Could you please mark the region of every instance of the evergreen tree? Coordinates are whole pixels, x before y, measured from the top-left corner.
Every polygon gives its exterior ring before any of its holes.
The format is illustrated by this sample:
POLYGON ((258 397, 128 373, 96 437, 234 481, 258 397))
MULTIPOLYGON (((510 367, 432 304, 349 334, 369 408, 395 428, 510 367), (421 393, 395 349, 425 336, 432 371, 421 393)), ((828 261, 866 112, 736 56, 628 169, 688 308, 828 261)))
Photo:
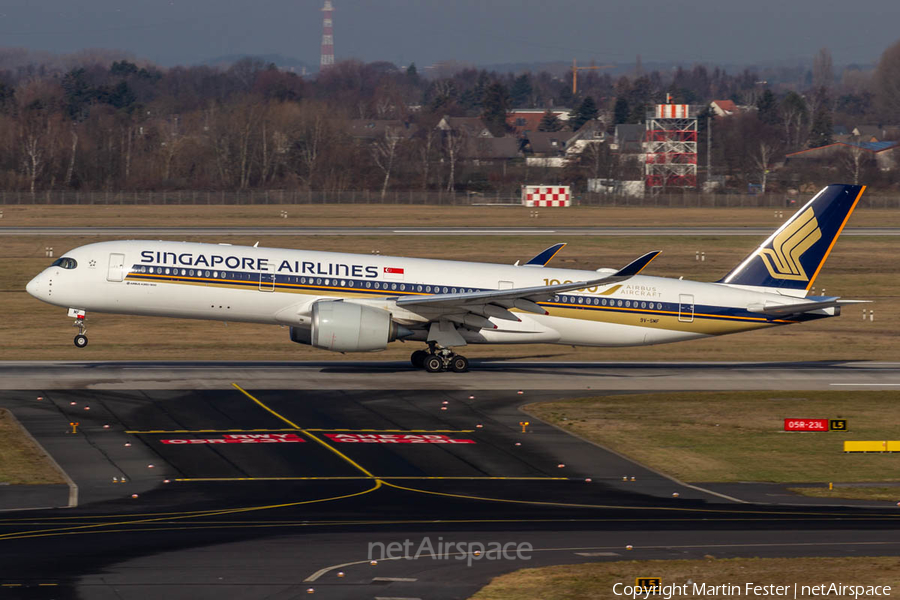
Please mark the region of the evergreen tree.
POLYGON ((2 82, 0 82, 0 114, 6 114, 11 112, 14 106, 15 94, 15 89, 2 82))
POLYGON ((516 78, 513 83, 510 93, 510 99, 513 107, 524 107, 528 106, 532 92, 532 87, 530 79, 530 75, 526 73, 516 78))
POLYGON ((833 142, 832 135, 832 131, 833 127, 831 114, 823 102, 814 114, 809 136, 809 147, 814 148, 828 145, 833 142))
POLYGON ((580 129, 586 122, 598 118, 599 111, 592 97, 587 96, 572 114, 569 121, 573 131, 580 129))
POLYGON ((614 110, 614 125, 627 123, 630 112, 628 100, 624 97, 618 97, 615 103, 614 110))
POLYGON ((418 86, 420 79, 417 72, 417 69, 413 61, 406 69, 406 78, 409 84, 414 86, 418 86))
POLYGON ((775 125, 778 121, 778 110, 775 96, 771 90, 766 89, 757 101, 758 117, 760 121, 768 125, 775 125))
POLYGON ((563 127, 562 121, 549 109, 543 114, 543 115, 538 127, 538 131, 545 132, 553 132, 560 131, 563 127))
POLYGON ((631 124, 639 124, 644 122, 646 118, 647 106, 644 102, 637 102, 631 108, 627 122, 631 124))
POLYGON ((75 120, 80 121, 84 119, 88 116, 89 106, 96 94, 96 90, 91 87, 87 80, 87 71, 83 68, 78 68, 70 71, 64 76, 61 83, 65 96, 65 101, 66 113, 69 118, 75 120))
POLYGON ((481 102, 483 108, 481 117, 487 127, 494 136, 502 136, 507 131, 508 127, 506 120, 509 107, 509 95, 505 87, 498 81, 487 86, 482 97, 481 102))

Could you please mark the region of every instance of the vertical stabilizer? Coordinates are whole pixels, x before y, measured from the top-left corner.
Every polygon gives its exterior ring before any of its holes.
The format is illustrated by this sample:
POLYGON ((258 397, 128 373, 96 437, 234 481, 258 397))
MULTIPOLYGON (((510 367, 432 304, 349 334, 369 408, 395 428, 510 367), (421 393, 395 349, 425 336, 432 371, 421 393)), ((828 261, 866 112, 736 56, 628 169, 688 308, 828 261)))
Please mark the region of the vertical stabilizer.
POLYGON ((718 283, 735 285, 774 288, 791 295, 804 295, 813 285, 817 276, 864 191, 866 186, 833 184, 824 188, 718 283))

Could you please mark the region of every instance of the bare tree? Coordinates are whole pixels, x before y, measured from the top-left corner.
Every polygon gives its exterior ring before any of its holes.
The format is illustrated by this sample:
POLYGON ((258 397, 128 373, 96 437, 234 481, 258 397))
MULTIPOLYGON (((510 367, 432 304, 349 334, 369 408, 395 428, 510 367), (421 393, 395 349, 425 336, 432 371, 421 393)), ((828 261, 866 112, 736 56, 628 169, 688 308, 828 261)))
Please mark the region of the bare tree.
POLYGON ((801 140, 805 138, 804 133, 808 117, 810 113, 804 98, 795 92, 789 92, 782 100, 779 105, 779 109, 785 129, 785 142, 789 148, 794 148, 800 145, 801 140))
POLYGON ((758 151, 753 157, 753 161, 758 171, 761 184, 761 192, 765 194, 767 186, 767 180, 775 150, 773 147, 764 141, 760 141, 758 151))
POLYGON ((160 139, 159 144, 159 152, 162 163, 162 173, 163 181, 170 181, 172 174, 172 164, 176 156, 179 152, 183 143, 183 138, 178 130, 177 122, 174 118, 172 122, 164 121, 159 124, 158 133, 160 139))
POLYGON ((76 164, 77 148, 78 148, 79 138, 76 123, 72 122, 70 125, 71 147, 70 157, 66 171, 64 182, 63 181, 64 186, 68 188, 71 184, 76 164))
POLYGON ((37 108, 31 108, 26 110, 20 121, 20 139, 22 151, 23 166, 28 180, 30 193, 35 194, 37 180, 42 174, 47 165, 47 153, 54 134, 51 120, 43 109, 37 108))
POLYGON ((422 161, 422 189, 427 191, 429 174, 433 150, 434 142, 440 132, 434 127, 426 127, 420 142, 419 151, 419 155, 422 161))
POLYGON ((874 74, 873 80, 876 93, 876 99, 882 123, 895 124, 900 123, 900 41, 887 48, 882 55, 874 74))
POLYGON ((860 174, 865 162, 866 157, 865 150, 857 145, 849 145, 842 154, 841 159, 842 165, 846 171, 853 179, 855 185, 859 183, 860 174))
POLYGON ((381 169, 385 176, 381 193, 381 199, 384 200, 388 188, 395 157, 402 139, 399 133, 390 127, 386 127, 383 138, 373 143, 371 149, 374 160, 377 166, 381 169))
POLYGON ((455 185, 456 165, 468 139, 463 130, 456 131, 450 130, 444 134, 444 145, 447 157, 449 168, 447 191, 451 192, 455 191, 455 185))
POLYGON ((301 162, 305 168, 307 185, 312 188, 312 183, 315 177, 325 137, 325 118, 324 111, 316 111, 311 114, 304 115, 298 134, 297 145, 301 162))

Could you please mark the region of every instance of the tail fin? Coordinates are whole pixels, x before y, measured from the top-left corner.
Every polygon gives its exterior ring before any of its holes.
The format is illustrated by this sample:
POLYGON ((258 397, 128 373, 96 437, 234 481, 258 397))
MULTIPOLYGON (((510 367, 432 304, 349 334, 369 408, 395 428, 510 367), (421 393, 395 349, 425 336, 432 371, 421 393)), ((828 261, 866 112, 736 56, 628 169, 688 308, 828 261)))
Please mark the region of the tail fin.
POLYGON ((803 295, 810 289, 842 230, 863 193, 866 186, 833 184, 825 187, 724 278, 719 283, 735 285, 775 288, 791 295, 803 295))

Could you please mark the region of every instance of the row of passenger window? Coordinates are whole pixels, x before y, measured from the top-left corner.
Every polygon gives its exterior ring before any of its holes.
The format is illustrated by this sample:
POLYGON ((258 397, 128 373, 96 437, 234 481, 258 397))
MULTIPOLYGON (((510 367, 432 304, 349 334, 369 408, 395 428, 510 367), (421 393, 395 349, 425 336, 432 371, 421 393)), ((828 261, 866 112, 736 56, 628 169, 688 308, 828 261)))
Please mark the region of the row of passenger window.
MULTIPOLYGON (((358 281, 341 279, 294 277, 285 277, 288 283, 296 283, 310 285, 359 288, 396 291, 413 291, 421 293, 447 294, 452 293, 470 293, 477 291, 472 288, 460 288, 444 286, 419 285, 370 281, 358 281)), ((154 274, 211 278, 222 279, 238 279, 255 280, 256 274, 233 272, 139 266, 135 270, 136 272, 154 274)), ((662 303, 615 300, 602 298, 592 298, 580 296, 557 295, 553 298, 555 302, 589 305, 662 310, 662 303)))
POLYGON ((574 296, 558 295, 553 298, 555 302, 601 306, 649 309, 661 310, 664 306, 660 303, 631 301, 627 300, 608 300, 604 298, 588 298, 581 296, 574 296))
MULTIPOLYGON (((459 293, 474 292, 474 288, 462 288, 443 286, 419 285, 400 283, 393 283, 374 281, 360 281, 340 279, 289 276, 278 278, 279 282, 335 287, 363 288, 370 289, 396 291, 413 291, 423 293, 459 293)), ((135 268, 135 272, 164 275, 232 279, 256 280, 257 274, 217 271, 140 266, 135 268)), ((260 274, 264 277, 263 281, 271 281, 271 275, 260 274)))
POLYGON ((235 273, 228 274, 224 271, 217 271, 186 269, 141 266, 136 268, 132 271, 138 273, 143 273, 178 276, 191 276, 213 278, 225 278, 231 276, 231 278, 239 278, 244 279, 243 274, 235 273))

